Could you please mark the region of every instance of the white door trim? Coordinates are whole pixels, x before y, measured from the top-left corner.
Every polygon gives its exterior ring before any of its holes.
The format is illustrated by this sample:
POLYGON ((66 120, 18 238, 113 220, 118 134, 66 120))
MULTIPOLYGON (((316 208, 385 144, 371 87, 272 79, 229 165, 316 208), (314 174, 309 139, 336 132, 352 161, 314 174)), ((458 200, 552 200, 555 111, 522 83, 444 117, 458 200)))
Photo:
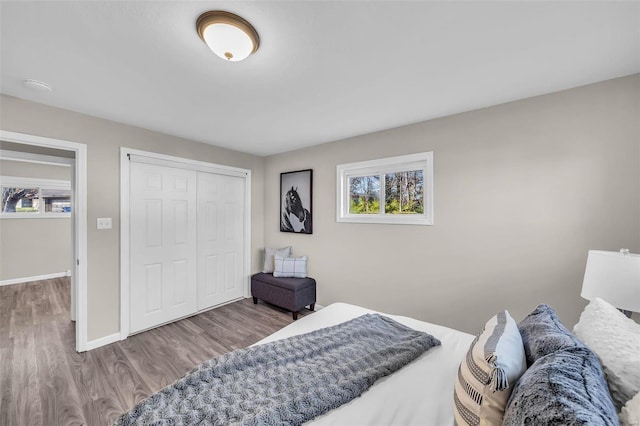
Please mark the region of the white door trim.
POLYGON ((88 339, 87 328, 88 321, 87 316, 87 221, 87 148, 86 144, 8 131, 0 130, 0 139, 7 142, 71 151, 75 152, 75 159, 72 165, 73 172, 72 183, 72 191, 74 199, 74 205, 72 210, 73 226, 75 231, 72 243, 74 264, 72 265, 71 318, 76 320, 76 351, 81 352, 86 351, 88 339))
POLYGON ((124 341, 130 334, 130 281, 129 277, 130 269, 129 201, 130 191, 130 156, 135 156, 137 161, 160 165, 168 165, 187 169, 241 177, 245 178, 245 203, 246 207, 245 214, 245 259, 244 270, 245 282, 244 297, 250 297, 251 244, 251 170, 206 162, 129 148, 121 146, 120 153, 120 234, 121 271, 120 278, 120 339, 124 341))

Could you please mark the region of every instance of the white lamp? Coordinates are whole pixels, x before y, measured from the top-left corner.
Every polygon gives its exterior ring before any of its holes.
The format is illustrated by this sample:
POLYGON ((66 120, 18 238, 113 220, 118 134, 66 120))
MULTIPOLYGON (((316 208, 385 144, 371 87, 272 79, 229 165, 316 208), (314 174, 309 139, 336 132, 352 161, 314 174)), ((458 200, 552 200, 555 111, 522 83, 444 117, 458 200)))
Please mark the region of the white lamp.
POLYGON ((584 299, 590 300, 599 297, 621 310, 629 317, 631 311, 640 313, 640 254, 630 254, 628 249, 621 249, 620 252, 589 250, 581 294, 584 299))
POLYGON ((258 49, 259 45, 259 37, 257 32, 253 26, 247 21, 241 17, 229 12, 217 10, 218 11, 209 11, 200 15, 196 22, 196 28, 200 37, 216 55, 223 59, 234 62, 243 60, 258 49))

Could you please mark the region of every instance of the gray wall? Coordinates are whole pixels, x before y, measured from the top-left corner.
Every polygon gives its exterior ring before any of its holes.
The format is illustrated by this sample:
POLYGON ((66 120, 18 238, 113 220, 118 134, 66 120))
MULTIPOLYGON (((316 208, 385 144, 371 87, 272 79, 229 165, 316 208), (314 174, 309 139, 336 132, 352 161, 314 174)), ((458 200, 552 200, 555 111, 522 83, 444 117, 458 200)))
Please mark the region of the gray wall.
POLYGON ((259 269, 263 244, 263 186, 262 181, 264 160, 260 157, 203 144, 147 130, 6 96, 0 94, 0 127, 5 130, 83 143, 87 145, 88 173, 88 340, 93 340, 119 332, 119 267, 120 226, 119 213, 120 172, 119 167, 121 146, 243 168, 252 170, 252 266, 254 270, 259 269), (95 222, 98 217, 113 217, 113 229, 97 231, 95 222))
MULTIPOLYGON (((7 280, 66 272, 71 269, 72 256, 71 239, 72 239, 70 218, 1 218, 0 223, 0 280, 7 280)), ((0 175, 5 176, 67 180, 71 180, 71 171, 70 167, 47 165, 5 160, 0 160, 0 175)))
POLYGON ((587 302, 579 297, 588 249, 618 250, 622 246, 637 252, 640 248, 640 120, 640 75, 610 81, 438 119, 265 158, 265 244, 273 247, 292 245, 295 255, 309 255, 309 273, 318 281, 318 303, 349 302, 388 312, 416 317, 474 333, 499 309, 507 308, 517 320, 543 302, 551 304, 570 328, 587 302), (435 226, 427 226, 336 223, 336 164, 433 150, 435 175, 435 226), (313 208, 314 235, 299 235, 279 232, 279 173, 308 168, 314 169, 313 208))
POLYGON ((551 303, 568 326, 574 324, 585 303, 579 296, 587 249, 629 249, 640 252, 640 127, 640 76, 636 75, 559 93, 542 96, 269 157, 265 159, 6 96, 0 96, 0 125, 1 129, 85 143, 88 147, 88 224, 88 289, 89 341, 119 331, 119 146, 123 146, 252 169, 252 269, 261 269, 261 247, 294 245, 294 253, 310 255, 309 272, 318 279, 318 303, 325 305, 341 300, 393 313, 408 315, 472 332, 497 310, 506 307, 518 319, 540 302, 551 303), (431 150, 435 153, 435 225, 428 227, 335 223, 335 177, 337 164, 431 150), (314 168, 314 235, 279 233, 279 172, 314 168), (96 217, 113 217, 115 229, 99 232, 95 228, 96 217))

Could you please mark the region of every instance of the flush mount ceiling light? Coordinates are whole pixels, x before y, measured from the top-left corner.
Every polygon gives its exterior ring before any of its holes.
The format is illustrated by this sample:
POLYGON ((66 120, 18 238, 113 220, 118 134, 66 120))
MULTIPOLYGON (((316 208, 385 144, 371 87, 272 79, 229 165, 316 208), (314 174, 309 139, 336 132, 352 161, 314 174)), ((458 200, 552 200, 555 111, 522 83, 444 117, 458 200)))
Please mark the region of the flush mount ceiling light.
POLYGON ((217 56, 229 61, 241 61, 257 50, 259 46, 259 37, 257 32, 253 26, 247 21, 241 17, 232 13, 218 10, 219 11, 209 11, 200 15, 196 22, 196 27, 200 37, 217 56))

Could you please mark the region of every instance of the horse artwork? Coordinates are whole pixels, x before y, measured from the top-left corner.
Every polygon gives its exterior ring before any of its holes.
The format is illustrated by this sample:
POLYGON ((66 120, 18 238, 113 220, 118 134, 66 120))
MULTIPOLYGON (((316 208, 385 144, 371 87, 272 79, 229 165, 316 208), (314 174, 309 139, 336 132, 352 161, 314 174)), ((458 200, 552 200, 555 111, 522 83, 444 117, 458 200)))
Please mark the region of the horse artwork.
POLYGON ((312 170, 302 170, 304 171, 281 173, 281 192, 282 200, 281 207, 280 230, 283 232, 290 232, 312 234, 311 193, 311 176, 312 170))
POLYGON ((285 208, 282 214, 281 221, 281 231, 294 232, 311 233, 311 213, 306 209, 303 206, 296 188, 292 186, 285 196, 285 208))

